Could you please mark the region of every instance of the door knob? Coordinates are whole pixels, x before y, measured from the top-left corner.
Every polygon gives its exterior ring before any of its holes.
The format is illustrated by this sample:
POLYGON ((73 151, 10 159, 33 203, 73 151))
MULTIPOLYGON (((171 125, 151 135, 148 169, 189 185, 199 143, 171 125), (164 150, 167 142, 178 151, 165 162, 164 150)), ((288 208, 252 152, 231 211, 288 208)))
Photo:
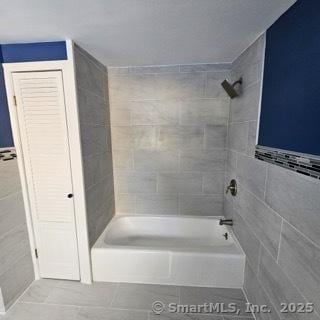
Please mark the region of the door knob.
POLYGON ((68 198, 72 198, 73 197, 73 193, 72 195, 71 193, 67 195, 68 198))

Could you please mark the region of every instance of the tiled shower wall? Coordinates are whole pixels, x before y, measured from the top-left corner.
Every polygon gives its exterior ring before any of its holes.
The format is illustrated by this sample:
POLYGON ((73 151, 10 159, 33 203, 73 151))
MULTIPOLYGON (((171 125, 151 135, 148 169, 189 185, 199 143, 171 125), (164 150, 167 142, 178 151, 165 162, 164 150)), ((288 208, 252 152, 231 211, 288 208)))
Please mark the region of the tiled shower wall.
POLYGON ((232 76, 234 80, 242 75, 244 79, 243 95, 231 101, 228 138, 228 154, 226 178, 226 182, 235 177, 239 186, 239 191, 236 197, 228 195, 225 199, 225 215, 234 218, 234 231, 246 254, 247 260, 245 279, 245 289, 250 302, 257 304, 266 304, 273 307, 272 314, 256 313, 257 319, 319 319, 320 305, 320 270, 319 265, 320 255, 320 183, 316 180, 301 175, 274 165, 265 163, 254 158, 254 149, 259 106, 262 64, 264 49, 264 39, 262 36, 234 62, 232 68, 232 76), (280 303, 301 302, 313 302, 316 310, 312 315, 298 314, 280 314, 280 303))
POLYGON ((92 246, 106 226, 114 214, 114 195, 111 140, 110 119, 110 115, 108 93, 108 80, 107 69, 93 57, 78 46, 75 46, 75 56, 77 87, 77 94, 79 110, 82 151, 83 157, 86 198, 87 214, 90 246, 92 246))
POLYGON ((26 218, 25 214, 18 169, 17 159, 6 161, 0 161, 0 253, 0 314, 8 309, 13 302, 25 291, 34 279, 34 274, 26 222, 26 218))
POLYGON ((111 102, 111 119, 116 205, 116 212, 155 215, 159 214, 174 215, 178 214, 207 216, 212 215, 221 215, 223 210, 223 191, 225 164, 225 148, 230 100, 220 86, 221 81, 227 76, 230 65, 178 65, 173 66, 109 68, 109 91, 111 102))

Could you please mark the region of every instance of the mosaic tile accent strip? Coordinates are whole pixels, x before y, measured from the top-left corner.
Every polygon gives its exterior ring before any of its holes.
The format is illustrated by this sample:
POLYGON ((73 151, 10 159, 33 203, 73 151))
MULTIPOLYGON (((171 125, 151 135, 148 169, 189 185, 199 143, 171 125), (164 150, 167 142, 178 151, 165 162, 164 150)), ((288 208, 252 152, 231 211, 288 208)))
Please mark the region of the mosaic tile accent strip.
POLYGON ((296 172, 320 180, 320 158, 314 158, 309 155, 302 155, 291 152, 286 151, 267 148, 261 146, 257 146, 255 152, 255 158, 266 162, 271 163, 296 172))
POLYGON ((15 159, 17 156, 15 150, 16 149, 12 149, 8 148, 9 149, 0 149, 0 161, 7 161, 15 159))

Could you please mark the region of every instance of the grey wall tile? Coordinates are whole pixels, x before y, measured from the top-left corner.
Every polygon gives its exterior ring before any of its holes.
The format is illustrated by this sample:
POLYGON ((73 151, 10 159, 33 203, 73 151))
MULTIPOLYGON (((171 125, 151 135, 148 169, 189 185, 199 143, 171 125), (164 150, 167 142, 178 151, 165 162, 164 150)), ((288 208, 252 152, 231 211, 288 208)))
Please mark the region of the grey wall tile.
POLYGON ((140 171, 145 171, 168 172, 177 172, 179 169, 179 156, 177 152, 172 150, 164 151, 158 151, 140 150, 134 152, 134 164, 135 170, 140 171))
POLYGON ((182 152, 180 156, 180 163, 182 171, 194 171, 205 172, 224 171, 225 165, 225 161, 226 155, 225 150, 221 149, 217 149, 215 150, 202 151, 194 152, 190 151, 186 152, 182 152))
POLYGON ((221 82, 230 75, 228 71, 222 71, 220 72, 211 72, 207 74, 207 78, 206 95, 207 98, 228 98, 227 94, 221 86, 221 82))
POLYGON ((235 173, 237 168, 237 153, 233 151, 228 149, 226 153, 227 154, 226 165, 226 170, 230 173, 235 173))
POLYGON ((78 104, 79 116, 80 121, 85 124, 104 125, 110 121, 108 109, 106 107, 106 101, 104 96, 102 97, 98 96, 90 91, 80 87, 77 90, 78 95, 77 100, 78 104))
POLYGON ((133 150, 129 150, 123 149, 124 150, 113 149, 113 165, 116 171, 123 170, 133 170, 134 166, 134 159, 133 155, 134 151, 133 150))
POLYGON ((260 83, 256 83, 250 87, 245 89, 240 96, 235 99, 231 100, 230 111, 230 122, 236 122, 253 120, 257 120, 258 116, 260 96, 260 83))
POLYGON ((281 217, 279 216, 269 208, 261 201, 243 188, 242 189, 240 184, 238 199, 235 199, 235 209, 243 218, 252 231, 263 244, 276 259, 277 256, 280 236, 281 222, 281 217))
POLYGON ((180 121, 182 125, 197 125, 195 126, 204 125, 224 125, 228 122, 230 99, 195 99, 193 100, 183 100, 180 102, 181 106, 181 117, 180 121))
POLYGON ((201 64, 181 65, 180 68, 180 72, 218 72, 223 70, 227 70, 227 71, 231 69, 231 64, 225 63, 217 63, 213 64, 201 64))
POLYGON ((218 171, 210 173, 206 173, 203 177, 203 193, 206 194, 223 194, 224 192, 224 180, 225 176, 223 171, 220 172, 218 171))
POLYGON ((255 316, 257 320, 280 320, 279 315, 271 302, 264 289, 259 282, 256 276, 256 274, 252 269, 248 263, 246 263, 245 272, 244 289, 247 295, 248 299, 251 304, 260 305, 266 305, 270 312, 270 313, 259 312, 255 312, 255 316))
POLYGON ((6 309, 10 307, 34 280, 34 276, 33 265, 31 257, 31 253, 29 250, 16 264, 12 265, 10 269, 0 275, 0 279, 1 289, 6 309))
POLYGON ((180 68, 180 66, 178 65, 162 65, 160 66, 145 66, 129 67, 128 69, 129 73, 141 73, 139 74, 148 73, 170 73, 175 72, 173 73, 179 72, 180 68))
POLYGON ((108 146, 108 143, 106 131, 106 127, 101 125, 93 125, 81 124, 80 129, 82 133, 81 135, 82 153, 84 156, 87 155, 94 155, 103 153, 109 150, 110 150, 111 146, 108 146))
POLYGON ((136 194, 136 213, 141 214, 155 215, 159 214, 170 215, 177 215, 180 211, 178 209, 179 203, 178 195, 172 194, 136 194))
POLYGON ((152 149, 156 147, 157 140, 156 129, 154 126, 112 126, 112 142, 113 146, 117 149, 152 149))
POLYGON ((233 214, 234 225, 233 228, 234 232, 242 247, 251 266, 256 273, 258 270, 259 257, 260 247, 260 242, 256 236, 252 232, 250 228, 239 214, 233 214))
POLYGON ((158 144, 160 149, 188 150, 197 150, 201 149, 203 145, 204 133, 204 127, 188 126, 176 126, 174 127, 168 126, 164 127, 159 127, 159 139, 158 144))
POLYGON ((111 122, 113 126, 127 126, 131 125, 131 109, 127 108, 121 108, 113 107, 111 110, 111 122))
POLYGON ((244 187, 257 196, 261 199, 264 199, 265 188, 267 168, 267 164, 254 158, 250 158, 246 156, 238 155, 237 162, 237 175, 239 180, 244 187))
POLYGON ((251 156, 249 157, 254 157, 255 153, 256 142, 257 130, 257 121, 250 121, 249 124, 248 142, 247 149, 247 155, 251 156))
POLYGON ((152 172, 147 172, 123 171, 121 172, 115 172, 115 187, 118 193, 155 193, 157 189, 156 173, 152 172))
POLYGON ((223 213, 223 200, 221 195, 179 195, 179 204, 180 214, 184 215, 207 216, 221 216, 223 213))
MULTIPOLYGON (((18 192, 8 196, 0 200, 0 237, 10 230, 17 227, 19 224, 23 224, 26 218, 25 213, 22 195, 21 192, 18 192)), ((0 245, 1 247, 1 242, 0 245)))
POLYGON ((132 74, 130 75, 113 75, 109 77, 109 86, 110 98, 112 102, 115 101, 122 100, 155 99, 156 97, 156 80, 155 75, 151 74, 132 74))
POLYGON ((320 287, 320 274, 319 270, 320 252, 320 248, 316 246, 291 226, 287 223, 284 223, 282 230, 282 234, 281 241, 279 258, 278 263, 291 280, 299 289, 309 302, 313 302, 318 312, 320 311, 320 287))
POLYGON ((179 101, 175 100, 150 100, 146 101, 141 101, 131 102, 130 106, 132 121, 132 125, 175 125, 179 123, 179 109, 180 105, 179 101))
MULTIPOLYGON (((261 260, 259 270, 258 279, 268 295, 272 303, 276 310, 280 313, 281 307, 281 303, 306 303, 305 299, 297 289, 291 282, 286 275, 272 257, 262 248, 261 256, 261 260)), ((286 319, 308 319, 311 317, 307 314, 298 314, 290 313, 286 315, 286 319)))
POLYGON ((268 172, 266 196, 266 202, 283 217, 319 245, 320 243, 320 221, 319 217, 320 207, 320 184, 313 179, 304 177, 288 170, 275 166, 270 166, 268 172))
POLYGON ((243 122, 239 123, 231 123, 229 124, 228 137, 228 147, 232 150, 240 152, 245 153, 247 149, 248 140, 249 126, 248 122, 243 122))
POLYGON ((156 91, 155 96, 159 99, 184 98, 203 98, 204 96, 206 80, 206 74, 202 73, 173 73, 169 74, 156 74, 156 91))
POLYGON ((119 213, 135 213, 135 209, 136 195, 134 194, 121 194, 121 193, 116 195, 116 212, 119 213))
POLYGON ((5 272, 18 262, 26 253, 29 253, 29 241, 28 236, 27 229, 25 224, 19 224, 14 228, 8 231, 0 236, 0 274, 5 272))
POLYGON ((186 193, 187 194, 200 194, 202 191, 202 174, 198 172, 186 172, 182 173, 158 173, 158 192, 164 194, 186 193))
POLYGON ((0 173, 0 182, 1 180, 0 189, 0 199, 12 194, 15 193, 19 192, 21 189, 20 179, 19 176, 17 163, 16 159, 12 161, 3 161, 1 162, 0 173))
POLYGON ((210 150, 210 149, 221 148, 225 148, 226 144, 227 128, 227 126, 223 125, 206 125, 205 128, 205 136, 204 134, 205 142, 205 149, 210 150))

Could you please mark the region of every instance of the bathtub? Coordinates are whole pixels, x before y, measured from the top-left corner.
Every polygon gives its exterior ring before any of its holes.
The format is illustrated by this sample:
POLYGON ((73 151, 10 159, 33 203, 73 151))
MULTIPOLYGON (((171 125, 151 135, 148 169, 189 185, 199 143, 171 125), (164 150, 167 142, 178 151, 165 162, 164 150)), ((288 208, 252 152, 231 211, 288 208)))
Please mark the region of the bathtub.
POLYGON ((94 281, 122 282, 162 284, 194 286, 225 287, 240 288, 243 284, 245 260, 245 255, 234 236, 230 227, 219 225, 219 217, 152 216, 133 216, 119 215, 114 217, 94 245, 91 252, 92 259, 93 277, 94 281))

